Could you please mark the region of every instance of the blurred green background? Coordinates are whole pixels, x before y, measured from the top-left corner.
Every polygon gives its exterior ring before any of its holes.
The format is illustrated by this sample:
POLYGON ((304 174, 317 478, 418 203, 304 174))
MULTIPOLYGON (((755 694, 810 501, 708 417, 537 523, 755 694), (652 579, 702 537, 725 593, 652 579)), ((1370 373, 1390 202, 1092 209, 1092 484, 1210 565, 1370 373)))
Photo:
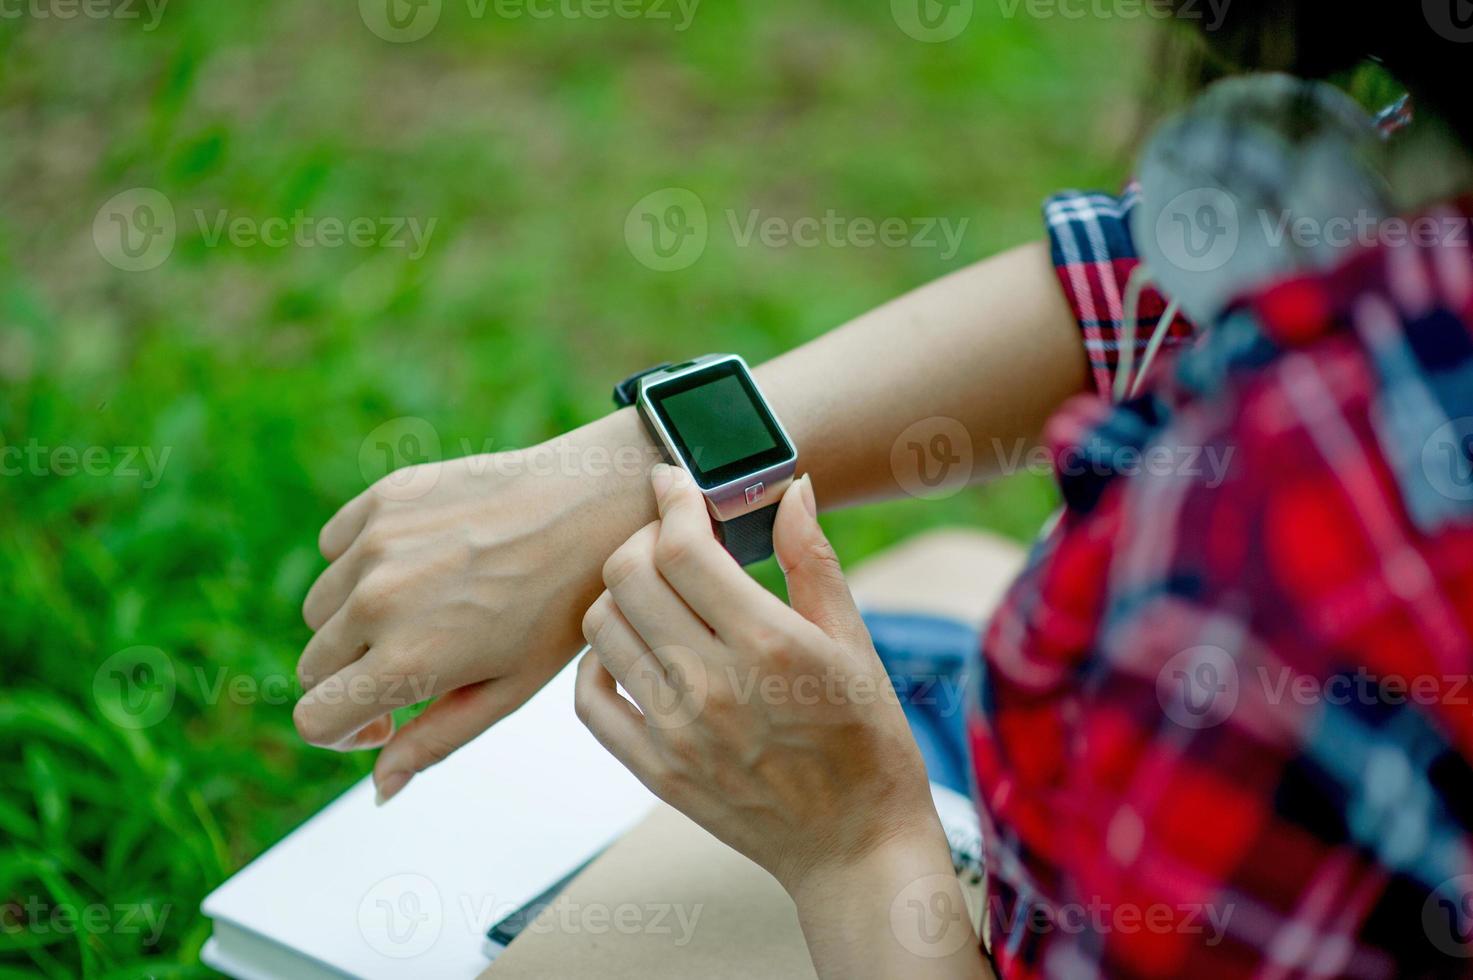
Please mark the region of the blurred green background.
MULTIPOLYGON (((1124 175, 1146 80, 1151 27, 1139 19, 1033 19, 1013 4, 978 2, 957 37, 928 44, 903 31, 895 3, 774 0, 700 4, 685 31, 672 20, 509 17, 465 0, 446 0, 434 30, 410 44, 383 40, 355 2, 176 0, 157 17, 135 0, 102 17, 39 17, 49 0, 27 0, 0 20, 0 448, 9 449, 0 502, 0 975, 193 976, 210 926, 197 911, 206 892, 366 772, 371 760, 309 749, 296 738, 282 690, 306 638, 299 603, 323 564, 314 547, 318 527, 373 476, 364 438, 395 417, 425 418, 443 448, 526 446, 604 413, 609 385, 634 366, 720 348, 760 361, 943 273, 1041 233, 1040 199, 1062 186, 1116 186, 1124 175), (967 219, 962 248, 765 246, 734 241, 725 213, 823 217, 830 209, 844 216, 967 219), (640 199, 669 186, 693 190, 711 214, 710 244, 690 267, 665 273, 644 266, 625 242, 625 219, 640 199), (434 221, 427 247, 266 245, 213 237, 220 213, 255 225, 300 214, 311 218, 434 221), (133 272, 106 239, 114 196, 139 187, 158 192, 175 215, 176 241, 154 268, 133 272), (110 665, 122 662, 143 685, 175 684, 173 700, 146 725, 120 724, 110 665), (119 927, 119 906, 142 905, 164 919, 161 933, 119 927), (58 925, 98 904, 97 927, 58 925), (162 665, 126 652, 138 645, 164 651, 162 665)), ((826 518, 842 555, 852 562, 926 525, 964 521, 1026 538, 1053 506, 1046 482, 1027 476, 937 503, 904 502, 826 518)))

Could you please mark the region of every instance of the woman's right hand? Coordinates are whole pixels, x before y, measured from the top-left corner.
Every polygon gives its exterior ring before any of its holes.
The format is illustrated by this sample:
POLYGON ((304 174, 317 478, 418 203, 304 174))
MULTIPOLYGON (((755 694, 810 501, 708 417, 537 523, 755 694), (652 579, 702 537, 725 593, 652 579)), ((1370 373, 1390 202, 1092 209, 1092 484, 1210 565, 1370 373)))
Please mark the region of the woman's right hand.
POLYGON ((304 617, 315 633, 300 658, 297 673, 305 691, 293 714, 299 733, 312 744, 347 750, 383 746, 373 773, 381 802, 398 792, 415 774, 444 758, 526 701, 580 649, 580 615, 599 592, 601 564, 616 547, 655 513, 647 472, 659 458, 631 411, 622 411, 550 443, 529 450, 472 456, 402 469, 386 477, 345 505, 322 529, 319 548, 330 563, 305 598, 304 617), (395 733, 391 710, 436 697, 427 710, 395 733))

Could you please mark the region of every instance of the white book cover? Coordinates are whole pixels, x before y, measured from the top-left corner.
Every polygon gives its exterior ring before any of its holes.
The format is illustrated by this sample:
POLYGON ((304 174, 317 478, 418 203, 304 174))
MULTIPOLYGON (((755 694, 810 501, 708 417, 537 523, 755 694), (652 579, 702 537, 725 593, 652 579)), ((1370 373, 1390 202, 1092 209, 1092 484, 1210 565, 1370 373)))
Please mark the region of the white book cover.
POLYGON ((486 930, 612 842, 647 813, 655 798, 596 742, 574 715, 572 664, 520 709, 441 764, 419 775, 385 807, 375 808, 371 783, 366 778, 210 894, 201 909, 216 925, 202 956, 207 964, 240 980, 265 980, 276 977, 473 978, 487 967, 486 930))

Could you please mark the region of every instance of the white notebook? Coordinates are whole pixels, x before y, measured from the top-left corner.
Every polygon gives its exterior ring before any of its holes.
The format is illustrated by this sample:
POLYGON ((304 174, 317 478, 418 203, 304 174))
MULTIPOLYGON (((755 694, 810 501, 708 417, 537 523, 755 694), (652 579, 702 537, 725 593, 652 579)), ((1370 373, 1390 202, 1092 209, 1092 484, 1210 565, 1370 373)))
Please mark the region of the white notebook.
POLYGON ((573 713, 573 666, 568 667, 522 708, 439 765, 422 774, 383 808, 374 807, 372 785, 366 778, 209 895, 201 908, 214 922, 214 933, 201 954, 207 965, 240 980, 276 978, 473 978, 488 966, 487 930, 612 842, 649 812, 655 799, 591 737, 573 713))

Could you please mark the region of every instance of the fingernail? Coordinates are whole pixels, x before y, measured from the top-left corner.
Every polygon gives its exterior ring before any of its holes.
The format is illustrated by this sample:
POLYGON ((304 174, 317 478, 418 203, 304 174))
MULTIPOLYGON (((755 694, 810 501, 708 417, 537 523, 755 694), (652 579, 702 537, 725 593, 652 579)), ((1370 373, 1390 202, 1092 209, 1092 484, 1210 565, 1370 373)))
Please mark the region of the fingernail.
POLYGON ((651 480, 654 491, 657 497, 663 497, 671 485, 673 470, 669 464, 661 462, 655 465, 651 471, 651 480))
POLYGON ((410 775, 403 772, 391 772, 380 780, 376 780, 376 786, 375 805, 381 807, 401 791, 410 779, 410 775))
POLYGON ((800 480, 800 490, 802 502, 810 517, 817 518, 817 505, 809 474, 805 473, 800 480))

